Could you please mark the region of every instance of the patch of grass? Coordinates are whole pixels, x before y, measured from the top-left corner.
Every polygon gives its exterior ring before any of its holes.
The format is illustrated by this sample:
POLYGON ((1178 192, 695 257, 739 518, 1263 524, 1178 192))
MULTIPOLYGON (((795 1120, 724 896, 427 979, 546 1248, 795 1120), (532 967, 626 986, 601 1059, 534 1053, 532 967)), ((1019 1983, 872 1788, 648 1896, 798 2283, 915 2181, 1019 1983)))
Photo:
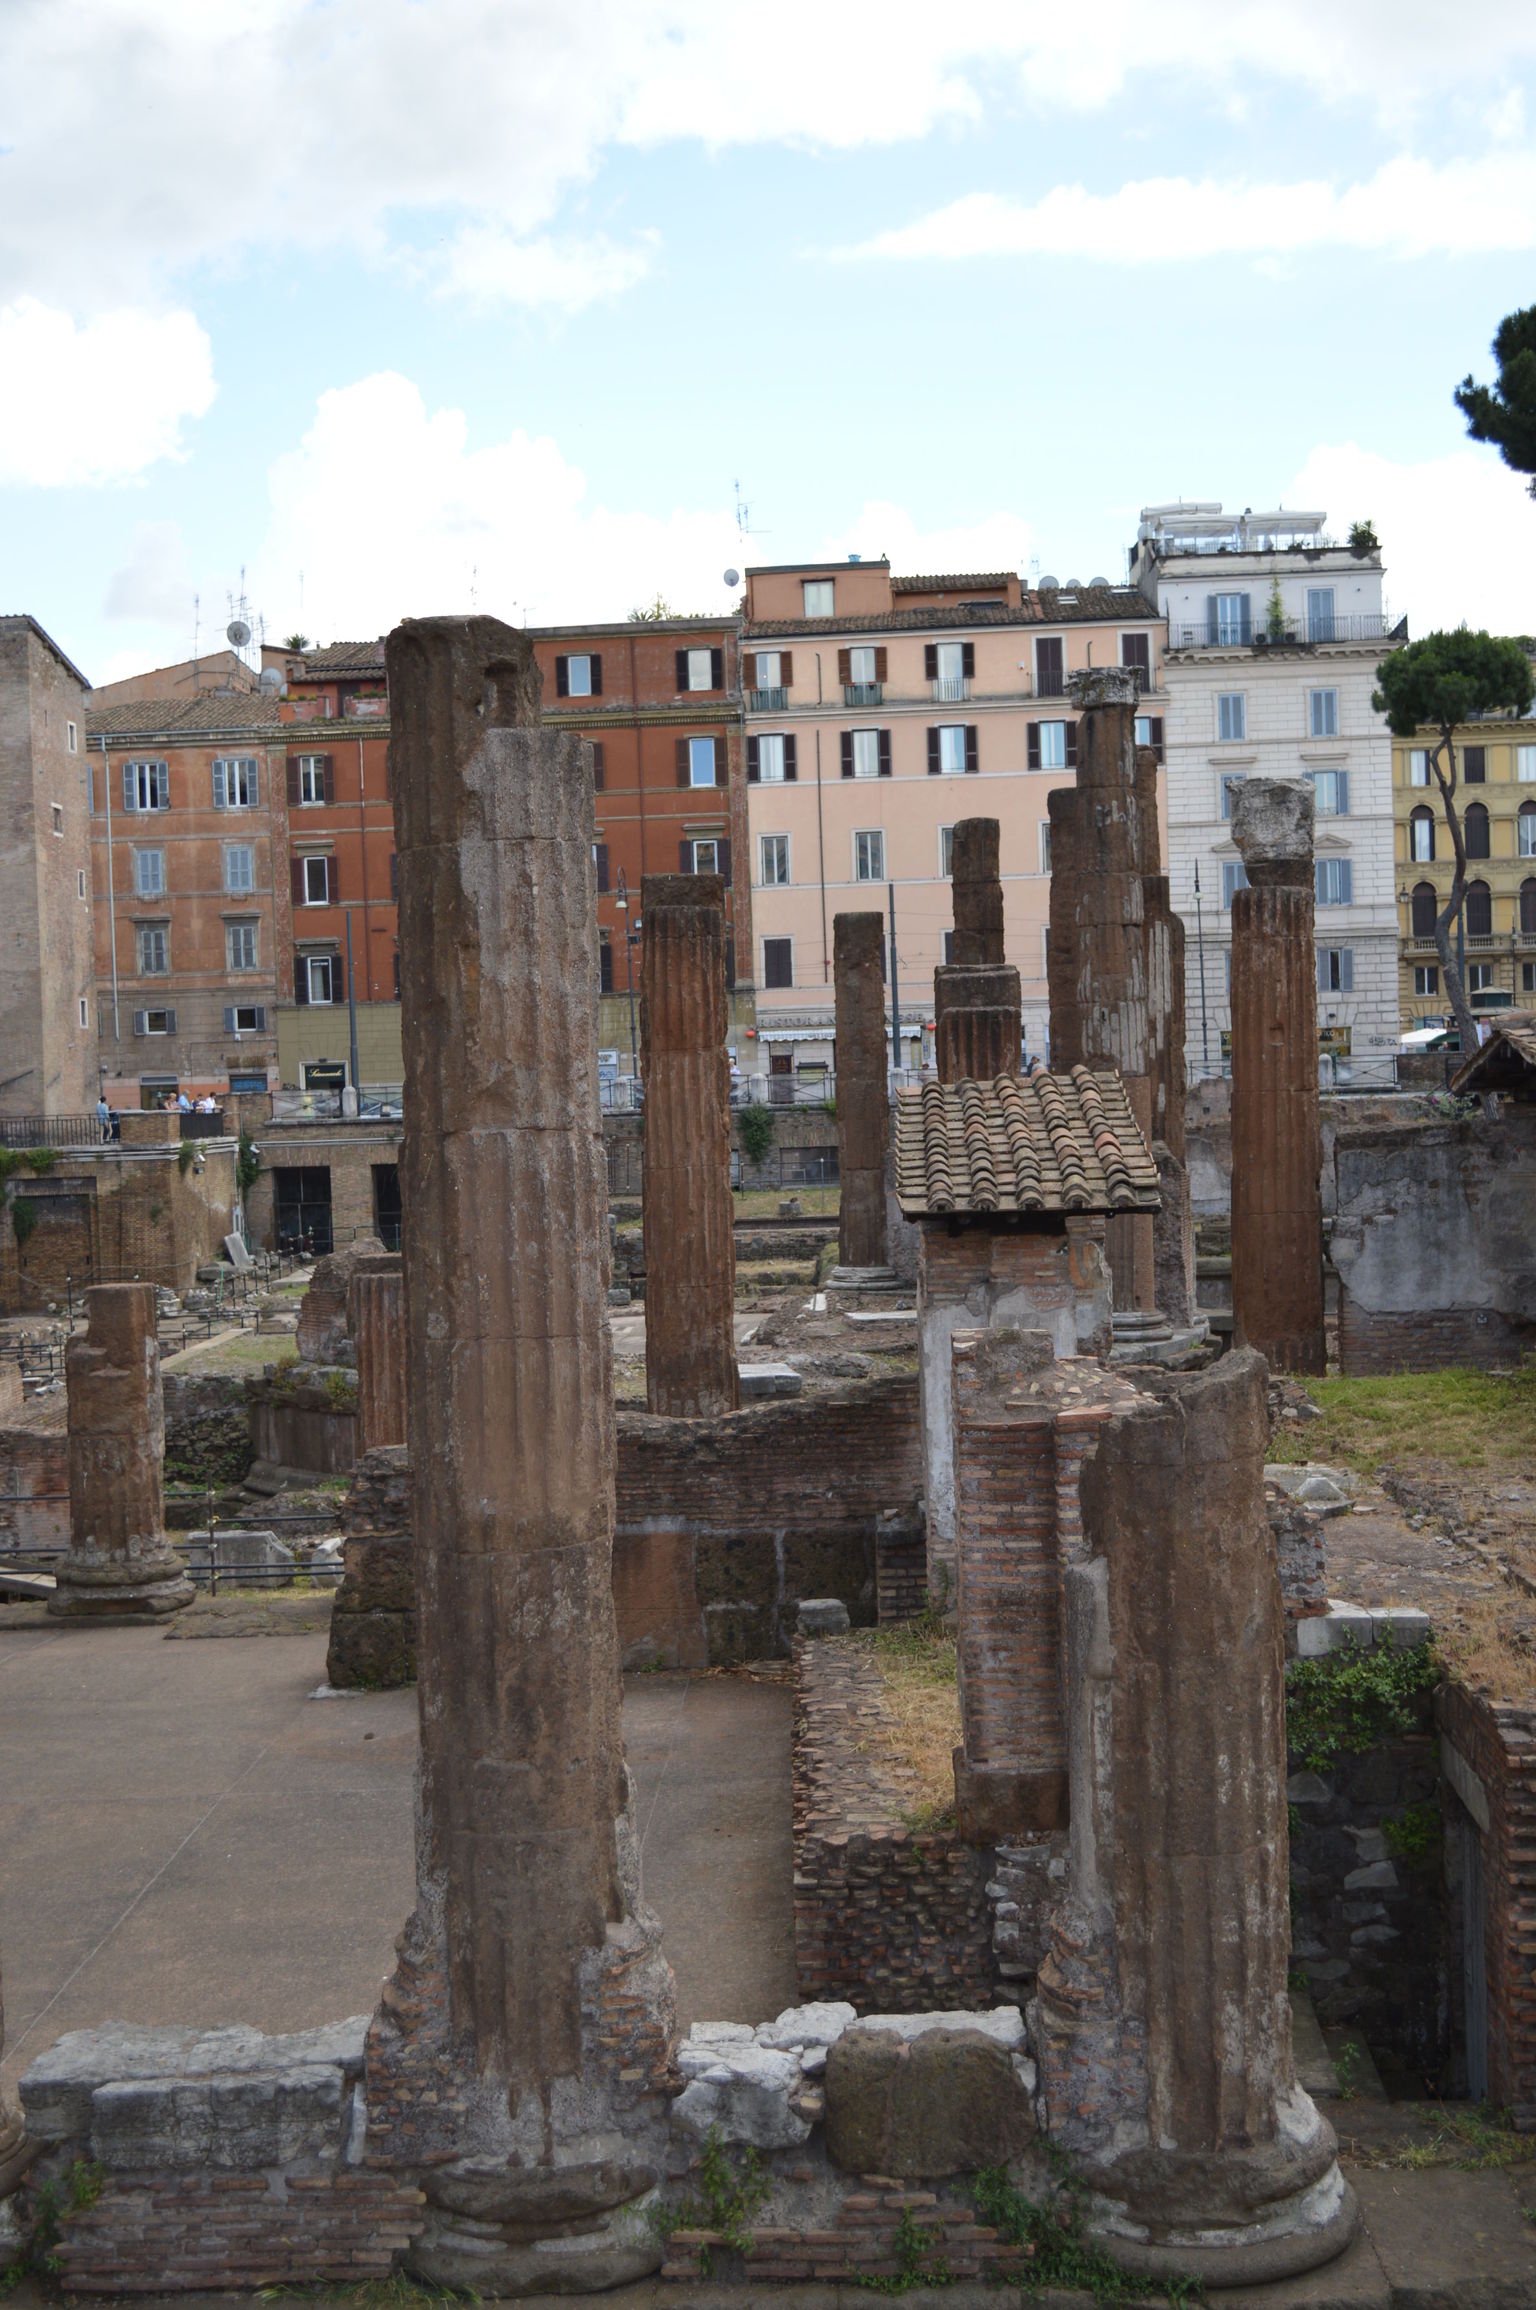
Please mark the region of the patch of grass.
POLYGON ((955 1811, 953 1752, 961 1739, 955 1634, 937 1615, 925 1615, 868 1632, 863 1637, 874 1653, 882 1675, 886 1710, 894 1729, 898 1754, 918 1778, 918 1801, 905 1817, 905 1826, 922 1832, 952 1825, 955 1811))
POLYGON ((1506 1589, 1490 1595, 1461 1594, 1437 1617, 1436 1646, 1448 1676, 1497 1700, 1528 1701, 1536 1684, 1536 1661, 1526 1629, 1511 1617, 1512 1598, 1506 1589))
POLYGON ((1273 1459, 1295 1465, 1313 1459, 1340 1464, 1370 1476, 1385 1464, 1433 1457, 1465 1469, 1530 1463, 1536 1456, 1536 1359, 1503 1376, 1464 1368, 1381 1377, 1310 1380, 1307 1389, 1325 1416, 1320 1420, 1283 1428, 1270 1445, 1273 1459))
POLYGON ((1412 2170, 1448 2165, 1459 2170, 1503 2170, 1536 2164, 1536 2136, 1515 2132, 1509 2113, 1484 2104, 1438 2105, 1427 2121, 1433 2129, 1430 2141, 1406 2144, 1386 2162, 1412 2170))
POLYGON ((780 1202, 793 1197, 800 1201, 802 1216, 833 1219, 838 1215, 841 1191, 837 1182, 829 1182, 824 1188, 818 1184, 736 1190, 732 1194, 733 1217, 740 1219, 756 1219, 771 1222, 778 1219, 780 1202))
POLYGON ((1003 2242, 1024 2247, 1025 2260, 1007 2274, 1006 2282, 1032 2294, 1049 2288, 1082 2289, 1108 2305, 1162 2297, 1175 2304, 1186 2304, 1201 2298, 1199 2284, 1177 2278, 1156 2280, 1136 2277, 1121 2270, 1086 2231, 1086 2189, 1063 2152, 1046 2148, 1058 2181, 1051 2195, 1039 2201, 1026 2198, 1002 2168, 987 2169, 976 2176, 972 2199, 983 2222, 995 2227, 1003 2242))

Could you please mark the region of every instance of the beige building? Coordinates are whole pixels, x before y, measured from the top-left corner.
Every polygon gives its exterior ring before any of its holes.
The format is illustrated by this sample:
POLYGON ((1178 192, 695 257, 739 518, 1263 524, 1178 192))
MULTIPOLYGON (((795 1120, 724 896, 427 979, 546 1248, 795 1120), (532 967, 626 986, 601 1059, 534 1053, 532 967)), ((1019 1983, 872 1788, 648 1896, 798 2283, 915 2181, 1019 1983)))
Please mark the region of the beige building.
POLYGON ((93 907, 85 736, 86 680, 35 620, 22 615, 0 617, 0 1117, 89 1116, 97 1105, 98 1081, 93 962, 93 907))
POLYGON ((902 1068, 932 1064, 934 969, 945 961, 952 927, 948 854, 954 823, 976 815, 1000 820, 1007 957, 1020 970, 1026 1050, 1044 1057, 1048 1039, 1049 791, 1073 778, 1077 724, 1065 684, 1088 665, 1129 664, 1141 670, 1144 706, 1139 735, 1162 755, 1162 618, 1140 593, 1098 580, 1025 589, 1014 572, 893 577, 886 561, 749 569, 742 640, 759 1072, 814 1088, 833 1055, 832 921, 840 911, 894 910, 902 1068))
MULTIPOLYGON (((1462 922, 1466 989, 1474 1013, 1529 1007, 1536 1001, 1536 714, 1525 720, 1490 718, 1456 728, 1454 735, 1458 773, 1457 803, 1469 862, 1462 922)), ((1426 730, 1413 739, 1392 739, 1401 1015, 1404 1030, 1453 1020, 1434 937, 1434 923, 1449 894, 1455 866, 1453 845, 1430 758, 1438 733, 1426 730)))

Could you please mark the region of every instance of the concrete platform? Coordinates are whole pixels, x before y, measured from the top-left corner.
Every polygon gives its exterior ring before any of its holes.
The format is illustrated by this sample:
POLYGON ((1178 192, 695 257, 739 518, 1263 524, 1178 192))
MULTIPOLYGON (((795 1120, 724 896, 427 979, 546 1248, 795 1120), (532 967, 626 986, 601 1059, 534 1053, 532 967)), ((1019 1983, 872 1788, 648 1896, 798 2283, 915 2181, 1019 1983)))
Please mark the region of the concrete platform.
MULTIPOLYGON (((310 1699, 324 1679, 324 1630, 170 1643, 158 1627, 0 1626, 0 1952, 4 1966, 7 2086, 61 2032, 113 2019, 146 2024, 247 2022, 267 2032, 304 2028, 371 2008, 413 1895, 412 1788, 417 1739, 414 1691, 310 1699)), ((624 1720, 639 1808, 647 1893, 665 1925, 683 2019, 768 2018, 794 2001, 789 1767, 790 1687, 774 1679, 677 1674, 628 1679, 624 1720)))

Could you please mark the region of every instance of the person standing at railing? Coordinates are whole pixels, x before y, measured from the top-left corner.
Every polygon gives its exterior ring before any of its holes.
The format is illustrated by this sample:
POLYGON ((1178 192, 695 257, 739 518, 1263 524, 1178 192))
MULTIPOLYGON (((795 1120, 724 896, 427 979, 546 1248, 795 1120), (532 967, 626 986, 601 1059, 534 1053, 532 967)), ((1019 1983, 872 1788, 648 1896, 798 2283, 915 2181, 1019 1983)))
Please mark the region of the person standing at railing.
POLYGON ((99 1096, 96 1106, 96 1115, 103 1143, 109 1143, 113 1135, 112 1126, 112 1113, 103 1095, 99 1096))

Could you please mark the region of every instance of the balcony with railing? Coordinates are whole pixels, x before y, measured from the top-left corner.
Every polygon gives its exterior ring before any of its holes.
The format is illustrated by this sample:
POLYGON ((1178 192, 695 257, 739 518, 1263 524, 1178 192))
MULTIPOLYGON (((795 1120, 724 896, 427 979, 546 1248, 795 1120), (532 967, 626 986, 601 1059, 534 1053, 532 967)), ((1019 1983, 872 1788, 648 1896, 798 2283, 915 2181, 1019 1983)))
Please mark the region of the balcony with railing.
POLYGON ((883 702, 884 684, 877 682, 850 682, 843 685, 844 706, 848 709, 875 707, 883 702))
POLYGON ((1385 614, 1364 613, 1348 615, 1303 614, 1245 630, 1223 618, 1201 620, 1198 624, 1169 624, 1169 650, 1250 648, 1254 650, 1307 650, 1331 644, 1365 643, 1407 638, 1407 618, 1391 621, 1385 614))
POLYGON ((931 689, 933 700, 940 703, 955 703, 967 701, 971 694, 971 682, 967 677, 941 676, 932 680, 931 689))
POLYGON ((755 713, 776 713, 784 711, 787 706, 787 689, 780 685, 764 688, 754 688, 748 692, 748 710, 755 713))

